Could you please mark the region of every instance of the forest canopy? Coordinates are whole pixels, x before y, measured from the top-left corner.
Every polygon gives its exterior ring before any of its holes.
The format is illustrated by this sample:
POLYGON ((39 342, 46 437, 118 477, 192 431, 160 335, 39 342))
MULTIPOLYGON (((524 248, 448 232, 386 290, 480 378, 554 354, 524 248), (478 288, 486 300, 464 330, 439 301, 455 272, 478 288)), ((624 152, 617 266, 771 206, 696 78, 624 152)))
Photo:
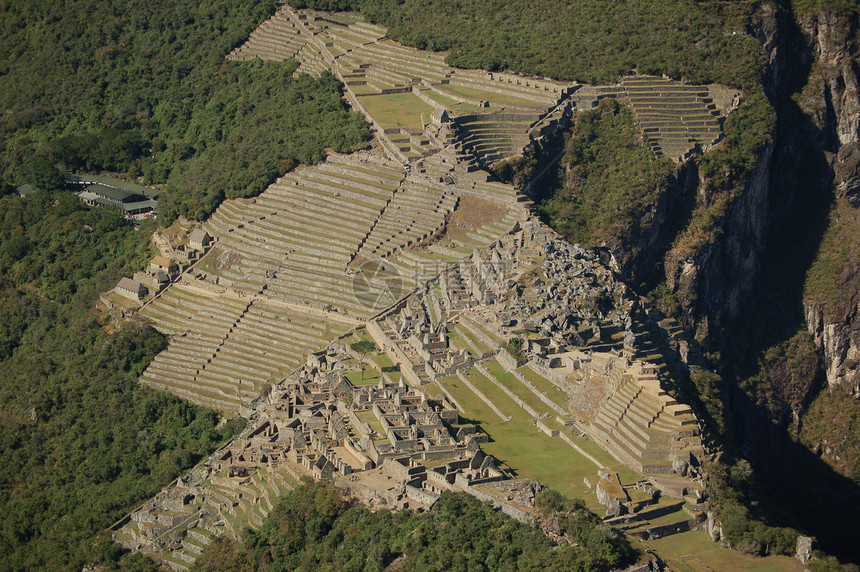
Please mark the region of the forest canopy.
POLYGON ((276 9, 276 2, 127 2, 109 5, 91 0, 58 3, 30 1, 0 4, 0 76, 4 85, 0 93, 0 178, 7 185, 30 183, 51 189, 62 181, 56 175, 66 169, 119 172, 166 188, 161 207, 162 221, 168 223, 179 215, 202 220, 225 198, 256 195, 294 165, 322 160, 328 147, 345 153, 365 146, 370 135, 362 115, 350 111, 341 96, 340 83, 328 73, 317 79, 305 76, 292 77, 297 63, 225 62, 225 55, 276 9))
POLYGON ((236 423, 219 427, 216 413, 138 384, 136 379, 167 340, 144 323, 130 322, 117 332, 107 331, 92 306, 101 292, 113 286, 119 277, 141 267, 151 254, 149 244, 151 224, 136 232, 118 210, 103 208, 87 210, 73 193, 38 191, 24 198, 9 196, 0 199, 0 464, 0 510, 6 517, 0 523, 0 551, 5 555, 0 569, 80 569, 84 564, 110 561, 119 556, 118 550, 101 531, 213 450, 237 428, 236 423))
POLYGON ((348 111, 334 77, 292 76, 296 63, 225 63, 224 56, 275 10, 275 2, 133 2, 110 4, 88 0, 61 3, 0 2, 0 301, 0 462, 0 508, 6 516, 0 526, 1 569, 80 569, 86 564, 109 563, 119 558, 119 549, 104 531, 110 524, 207 455, 239 428, 236 422, 220 426, 216 413, 138 384, 136 379, 167 340, 145 323, 129 322, 117 332, 106 326, 93 306, 101 293, 142 267, 151 254, 151 223, 135 230, 120 212, 107 208, 87 209, 73 193, 59 190, 65 169, 114 171, 166 186, 163 220, 182 214, 196 218, 208 215, 224 197, 254 194, 295 163, 321 160, 327 147, 347 151, 365 145, 368 132, 362 116, 348 111), (40 189, 24 198, 9 195, 22 182, 40 189))
POLYGON ((632 553, 625 539, 577 502, 565 501, 558 494, 546 491, 543 510, 558 520, 562 531, 576 540, 577 544, 554 547, 547 536, 539 530, 519 523, 468 494, 444 492, 430 510, 421 514, 409 510, 373 512, 344 498, 339 488, 307 479, 281 499, 259 531, 246 534, 243 546, 225 537, 209 545, 194 568, 201 571, 216 569, 239 571, 272 570, 383 570, 390 566, 399 569, 419 571, 443 570, 460 571, 519 570, 598 571, 629 562, 632 553))
POLYGON ((513 71, 587 83, 608 83, 635 70, 642 74, 665 74, 699 83, 718 82, 740 87, 757 82, 759 47, 754 39, 742 33, 743 17, 752 10, 753 2, 723 2, 683 0, 669 0, 660 2, 583 0, 561 3, 551 0, 491 0, 480 2, 447 0, 290 0, 290 5, 325 10, 356 10, 372 21, 388 27, 389 36, 408 45, 435 51, 450 51, 447 62, 458 67, 513 71), (737 34, 724 33, 736 25, 737 34))

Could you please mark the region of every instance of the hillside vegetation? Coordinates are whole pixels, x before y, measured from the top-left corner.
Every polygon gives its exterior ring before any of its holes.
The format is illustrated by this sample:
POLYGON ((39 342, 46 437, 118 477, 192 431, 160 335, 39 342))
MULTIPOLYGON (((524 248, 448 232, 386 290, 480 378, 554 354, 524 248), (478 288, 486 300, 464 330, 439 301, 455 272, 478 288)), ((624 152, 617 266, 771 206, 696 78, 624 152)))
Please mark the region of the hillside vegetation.
POLYGON ((336 487, 307 480, 279 501, 260 531, 248 533, 242 546, 226 537, 210 545, 196 564, 196 570, 374 570, 397 569, 421 571, 440 570, 465 571, 514 570, 539 570, 593 571, 607 569, 629 561, 631 552, 627 542, 579 503, 567 502, 551 491, 539 492, 538 499, 547 514, 556 515, 562 530, 575 539, 578 545, 553 548, 547 536, 540 531, 519 523, 465 493, 444 493, 430 511, 420 514, 406 510, 394 513, 384 510, 375 513, 344 498, 336 487))
POLYGON ((67 3, 21 2, 0 4, 0 77, 4 86, 0 93, 0 174, 6 185, 28 183, 51 188, 57 186, 61 169, 104 170, 122 172, 151 184, 165 185, 161 218, 166 224, 180 214, 199 220, 211 213, 224 198, 257 194, 296 163, 319 161, 328 147, 347 152, 366 145, 369 134, 361 114, 350 112, 341 97, 339 84, 332 76, 291 78, 296 63, 224 62, 224 56, 275 10, 275 2, 129 2, 110 6, 93 0, 75 0, 67 3))
POLYGON ((92 310, 94 301, 122 275, 142 266, 149 253, 149 231, 134 231, 120 213, 109 209, 86 210, 73 193, 39 191, 23 199, 13 196, 0 199, 0 455, 0 509, 6 517, 0 523, 0 550, 4 555, 0 569, 79 569, 86 563, 109 561, 119 556, 106 535, 96 538, 98 533, 213 450, 236 428, 232 424, 218 428, 216 415, 165 393, 138 386, 136 378, 166 342, 160 334, 143 324, 129 323, 119 332, 108 333, 92 310))
POLYGON ((676 0, 657 2, 583 0, 561 3, 550 0, 465 2, 454 0, 291 0, 290 5, 325 10, 358 10, 367 18, 388 27, 389 36, 408 45, 435 51, 451 50, 447 62, 457 67, 515 71, 586 83, 609 83, 635 69, 642 74, 667 74, 700 83, 752 84, 757 82, 755 60, 759 51, 756 42, 743 34, 726 34, 723 24, 727 18, 730 25, 741 26, 743 19, 752 9, 753 3, 676 0))
POLYGON ((99 294, 144 265, 151 252, 151 224, 137 230, 111 209, 86 210, 74 194, 58 190, 64 169, 119 171, 166 187, 162 204, 164 222, 182 214, 196 219, 208 215, 224 197, 253 195, 296 163, 319 160, 328 146, 345 152, 364 145, 369 133, 361 116, 348 111, 333 76, 292 78, 295 62, 267 65, 256 62, 224 64, 224 55, 274 10, 275 2, 134 2, 111 5, 89 0, 62 3, 0 2, 0 197, 11 192, 17 184, 30 183, 41 190, 23 199, 13 195, 0 198, 0 463, 0 507, 6 516, 0 526, 0 569, 80 569, 85 564, 114 561, 120 554, 103 529, 207 455, 237 429, 236 424, 220 425, 215 413, 137 384, 137 377, 167 341, 145 324, 129 323, 119 332, 108 332, 93 309, 99 294))
POLYGON ((615 101, 607 99, 594 111, 587 111, 576 115, 560 164, 559 178, 555 186, 546 191, 549 197, 539 208, 553 227, 574 242, 599 244, 620 237, 631 236, 644 217, 668 186, 674 167, 669 159, 656 157, 638 138, 631 110, 615 101))

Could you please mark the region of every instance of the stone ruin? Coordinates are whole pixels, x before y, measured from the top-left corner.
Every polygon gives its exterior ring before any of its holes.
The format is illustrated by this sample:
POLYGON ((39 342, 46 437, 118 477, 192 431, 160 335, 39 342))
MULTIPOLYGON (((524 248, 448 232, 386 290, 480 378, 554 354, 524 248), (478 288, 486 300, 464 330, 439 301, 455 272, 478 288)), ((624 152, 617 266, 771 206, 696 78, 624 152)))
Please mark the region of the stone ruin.
POLYGON ((479 444, 487 438, 473 426, 459 424, 458 412, 443 399, 433 400, 402 382, 380 381, 378 385, 354 387, 343 375, 342 360, 347 357, 336 347, 309 356, 308 364, 281 383, 273 386, 250 420, 247 429, 187 475, 178 479, 152 500, 113 526, 115 540, 128 549, 143 551, 174 569, 186 569, 213 537, 223 534, 238 535, 245 525, 259 526, 280 493, 291 488, 301 476, 331 480, 367 503, 384 505, 390 508, 425 508, 431 506, 443 490, 465 490, 476 485, 504 478, 491 457, 482 453, 479 444), (268 488, 260 476, 275 484, 268 488))
MULTIPOLYGON (((125 547, 150 553, 174 569, 186 568, 212 536, 237 533, 244 526, 259 526, 277 498, 303 476, 333 480, 370 506, 427 508, 443 490, 462 490, 491 502, 521 521, 535 523, 530 509, 486 489, 486 485, 506 478, 481 448, 487 437, 473 426, 461 424, 454 399, 445 391, 444 378, 477 370, 533 416, 536 428, 563 441, 569 431, 583 431, 612 455, 647 477, 647 486, 681 498, 696 489, 697 466, 705 456, 694 414, 667 395, 652 365, 637 359, 628 339, 637 336, 634 317, 641 313, 637 299, 616 279, 605 256, 568 243, 542 224, 530 221, 441 271, 436 279, 367 323, 367 330, 401 371, 397 382, 384 373, 377 385, 354 387, 344 376, 349 352, 339 343, 308 354, 301 369, 273 386, 259 402, 243 434, 114 527, 115 537, 125 547), (518 388, 505 387, 485 365, 494 360, 517 380, 518 388), (565 397, 563 401, 550 398, 520 372, 527 369, 565 397), (515 336, 523 340, 520 355, 513 355, 507 348, 515 336), (522 399, 530 393, 542 401, 544 413, 522 399), (435 382, 443 393, 434 397, 420 388, 435 382), (452 344, 451 331, 461 331, 460 341, 452 344)), ((629 494, 624 486, 607 503, 609 517, 633 518, 636 507, 621 498, 629 494)), ((245 302, 247 315, 257 302, 245 302)))
POLYGON ((690 406, 680 404, 665 389, 658 366, 637 358, 636 339, 643 334, 636 326, 645 311, 622 283, 617 280, 602 255, 565 242, 543 225, 528 221, 522 228, 473 253, 439 274, 438 280, 412 296, 389 314, 369 323, 369 330, 410 382, 418 386, 439 381, 455 372, 465 381, 461 373, 475 368, 534 416, 536 425, 552 436, 560 432, 546 427, 545 417, 554 415, 559 423, 588 435, 612 456, 656 482, 664 475, 691 479, 684 484, 663 487, 665 493, 682 498, 687 490, 697 490, 698 466, 708 456, 702 444, 699 424, 690 406), (551 412, 542 414, 497 380, 482 364, 487 359, 495 360, 541 401, 551 412), (561 408, 543 394, 517 370, 526 367, 566 394, 567 407, 561 408), (456 327, 474 335, 475 342, 452 344, 448 334, 456 327), (522 340, 520 355, 513 356, 507 347, 516 336, 522 340))
MULTIPOLYGON (((666 391, 667 371, 649 360, 641 325, 651 313, 613 274, 611 254, 571 244, 529 216, 521 195, 483 169, 563 127, 575 111, 594 107, 603 97, 615 97, 632 105, 636 121, 655 153, 679 159, 719 142, 721 120, 737 103, 737 94, 718 86, 692 87, 657 78, 625 78, 616 86, 579 86, 511 75, 448 68, 440 55, 406 48, 387 39, 382 28, 332 15, 283 7, 228 58, 299 59, 301 70, 316 73, 329 69, 346 84, 346 98, 373 123, 377 149, 346 156, 331 154, 325 162, 288 173, 257 198, 225 202, 194 236, 194 244, 173 253, 178 261, 196 263, 140 312, 171 338, 169 349, 155 359, 140 380, 204 405, 250 416, 245 432, 113 527, 118 543, 148 553, 173 569, 186 569, 214 536, 260 526, 277 499, 303 476, 331 479, 371 506, 425 508, 444 490, 463 490, 488 501, 524 522, 531 522, 528 505, 479 445, 488 438, 474 426, 460 423, 455 397, 446 389, 444 379, 458 378, 503 419, 507 418, 482 388, 502 392, 530 415, 538 429, 577 448, 569 435, 586 433, 614 457, 647 477, 634 486, 686 499, 697 490, 698 465, 706 456, 695 415, 666 391), (384 373, 379 385, 355 387, 344 377, 347 351, 332 341, 362 323, 401 372, 396 381, 384 373), (390 126, 369 111, 390 95, 414 97, 415 109, 426 108, 418 126, 390 126), (453 233, 448 221, 468 199, 501 209, 496 217, 465 232, 453 233), (473 101, 468 90, 484 94, 473 101), (213 250, 201 261, 196 253, 213 250)), ((602 495, 613 518, 630 518, 638 509, 629 485, 616 490, 601 476, 602 495)), ((687 342, 671 340, 682 350, 687 362, 687 342)))

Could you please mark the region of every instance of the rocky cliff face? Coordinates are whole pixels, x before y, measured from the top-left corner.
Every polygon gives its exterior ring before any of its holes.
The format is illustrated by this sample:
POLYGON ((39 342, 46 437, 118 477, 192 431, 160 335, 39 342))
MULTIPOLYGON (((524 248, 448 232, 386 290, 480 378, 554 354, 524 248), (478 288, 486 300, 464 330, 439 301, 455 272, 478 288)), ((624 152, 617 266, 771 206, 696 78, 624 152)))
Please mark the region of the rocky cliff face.
MULTIPOLYGON (((767 145, 744 193, 727 207, 721 233, 703 247, 683 257, 677 249, 670 252, 664 261, 666 284, 680 302, 686 326, 706 348, 719 349, 719 343, 712 335, 723 330, 739 318, 747 298, 755 285, 762 252, 770 224, 769 207, 769 186, 775 141, 771 140, 767 145)), ((704 180, 699 192, 705 192, 708 182, 704 180)))
MULTIPOLYGON (((826 100, 827 116, 823 118, 823 124, 832 126, 838 139, 837 146, 854 146, 860 139, 860 95, 858 91, 858 47, 857 42, 858 24, 855 15, 818 13, 801 16, 799 24, 808 35, 812 51, 819 67, 818 71, 824 78, 824 95, 826 100)), ((846 180, 837 180, 838 185, 847 184, 846 180)))
POLYGON ((830 224, 840 226, 829 230, 835 243, 846 242, 847 253, 842 258, 837 284, 833 284, 836 295, 825 301, 820 296, 806 295, 804 309, 808 328, 822 351, 828 383, 831 388, 839 387, 860 398, 860 276, 857 267, 857 251, 860 245, 853 244, 860 221, 857 210, 860 206, 860 96, 858 46, 858 23, 855 15, 815 13, 799 17, 799 24, 807 35, 816 62, 802 103, 824 136, 823 147, 832 154, 831 162, 838 208, 830 224))
MULTIPOLYGON (((804 224, 804 196, 811 184, 823 190, 823 197, 831 187, 842 206, 838 217, 831 217, 829 234, 843 234, 830 240, 849 250, 860 221, 860 95, 858 55, 858 25, 856 14, 814 13, 798 17, 797 23, 767 4, 762 5, 746 31, 760 41, 768 56, 767 91, 782 117, 745 190, 730 203, 723 216, 721 233, 693 252, 670 250, 664 261, 666 284, 680 303, 687 329, 710 349, 719 350, 756 297, 771 286, 760 272, 773 242, 792 232, 792 225, 804 224), (809 149, 816 151, 816 159, 810 158, 809 149)), ((837 261, 842 267, 838 280, 830 280, 831 296, 805 296, 802 310, 808 327, 823 356, 828 384, 860 396, 860 276, 856 252, 847 252, 837 261)), ((707 193, 707 181, 702 181, 698 192, 707 193)))
POLYGON ((659 262, 665 255, 678 231, 679 222, 687 219, 695 204, 695 196, 700 183, 699 169, 694 161, 687 161, 668 182, 666 191, 661 194, 658 200, 641 218, 627 235, 609 237, 604 245, 612 252, 617 264, 617 269, 629 283, 634 285, 659 283, 659 262))
POLYGON ((849 392, 855 397, 860 397, 860 335, 860 306, 855 283, 849 305, 849 311, 843 314, 829 315, 818 303, 808 301, 804 304, 808 328, 821 349, 824 359, 828 385, 832 388, 841 388, 849 392))

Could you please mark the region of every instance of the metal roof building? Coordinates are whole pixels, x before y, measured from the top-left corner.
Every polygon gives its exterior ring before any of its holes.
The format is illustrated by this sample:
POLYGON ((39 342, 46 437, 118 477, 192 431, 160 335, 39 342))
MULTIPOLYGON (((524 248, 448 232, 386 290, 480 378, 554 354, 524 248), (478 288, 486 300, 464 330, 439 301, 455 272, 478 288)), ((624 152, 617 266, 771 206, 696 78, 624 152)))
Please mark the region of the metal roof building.
POLYGON ((66 179, 68 183, 85 187, 78 193, 78 197, 89 205, 113 206, 121 209, 128 216, 155 212, 157 204, 156 200, 160 192, 159 190, 104 176, 94 175, 68 175, 66 179))

